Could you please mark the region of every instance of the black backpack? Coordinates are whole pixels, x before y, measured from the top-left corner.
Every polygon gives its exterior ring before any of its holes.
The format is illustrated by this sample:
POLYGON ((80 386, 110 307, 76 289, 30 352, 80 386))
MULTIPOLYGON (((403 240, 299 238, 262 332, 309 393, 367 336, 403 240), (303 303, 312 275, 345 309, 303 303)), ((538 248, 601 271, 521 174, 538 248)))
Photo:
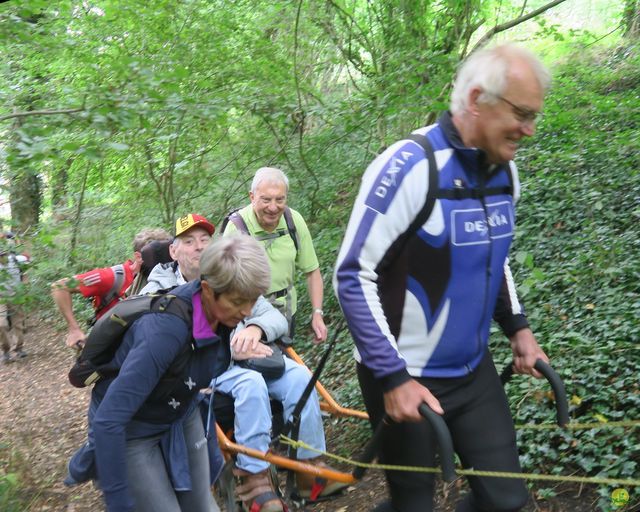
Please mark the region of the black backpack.
POLYGON ((124 336, 129 327, 144 314, 152 312, 161 312, 175 315, 184 320, 191 329, 192 305, 178 298, 165 290, 154 294, 134 296, 121 301, 95 323, 86 340, 85 345, 68 375, 70 383, 76 387, 85 387, 95 383, 102 379, 115 377, 120 370, 111 363, 118 348, 121 344, 124 336))
POLYGON ((297 230, 295 226, 290 208, 286 206, 283 213, 286 223, 287 229, 282 229, 276 230, 272 233, 268 233, 264 235, 255 236, 250 233, 246 224, 239 212, 240 208, 236 208, 230 211, 223 219, 221 224, 220 233, 224 233, 225 229, 229 222, 232 222, 240 233, 249 234, 259 241, 276 238, 287 235, 288 234, 292 239, 297 253, 299 249, 299 244, 297 230))
POLYGON ((166 263, 173 262, 173 259, 171 258, 169 248, 173 241, 171 240, 155 240, 145 245, 141 250, 142 264, 139 272, 130 286, 125 293, 125 297, 138 295, 148 282, 148 276, 156 265, 166 263))

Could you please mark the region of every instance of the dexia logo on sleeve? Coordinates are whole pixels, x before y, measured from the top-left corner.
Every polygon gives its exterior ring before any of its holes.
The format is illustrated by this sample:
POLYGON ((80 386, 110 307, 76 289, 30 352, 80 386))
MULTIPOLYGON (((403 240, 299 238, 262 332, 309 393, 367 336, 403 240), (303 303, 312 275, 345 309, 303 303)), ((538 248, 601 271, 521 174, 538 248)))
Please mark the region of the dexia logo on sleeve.
POLYGON ((382 214, 386 213, 389 205, 408 170, 407 162, 415 155, 407 151, 400 151, 393 156, 384 166, 380 172, 365 202, 368 207, 382 214))
POLYGON ((485 210, 481 208, 465 209, 456 209, 451 211, 452 223, 452 231, 451 238, 454 246, 486 244, 492 239, 508 237, 513 235, 514 222, 512 206, 509 201, 487 204, 485 217, 485 210))

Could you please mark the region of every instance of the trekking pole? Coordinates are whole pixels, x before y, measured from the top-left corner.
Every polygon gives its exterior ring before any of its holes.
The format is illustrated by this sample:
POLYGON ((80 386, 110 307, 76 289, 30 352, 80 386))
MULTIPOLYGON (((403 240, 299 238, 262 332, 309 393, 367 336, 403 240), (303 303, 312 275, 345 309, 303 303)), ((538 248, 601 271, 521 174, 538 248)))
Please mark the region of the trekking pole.
MULTIPOLYGON (((330 342, 312 376, 304 390, 293 411, 291 417, 284 426, 282 431, 284 435, 290 434, 288 436, 296 442, 298 439, 301 413, 318 381, 330 354, 337 341, 338 336, 344 328, 345 324, 344 318, 338 325, 330 342)), ((297 448, 290 444, 288 455, 295 460, 297 457, 297 448)))
MULTIPOLYGON (((564 427, 569 423, 568 404, 564 383, 560 377, 549 364, 538 358, 533 367, 542 374, 550 384, 553 390, 555 398, 557 423, 560 427, 564 427)), ((509 382, 514 373, 513 368, 513 361, 504 368, 500 376, 503 386, 509 382)))
MULTIPOLYGON (((418 408, 421 415, 431 424, 436 436, 439 455, 443 478, 447 482, 452 482, 457 476, 455 470, 453 443, 448 429, 442 417, 434 411, 424 402, 418 408)), ((380 444, 384 435, 384 431, 385 427, 393 422, 389 416, 385 414, 382 420, 377 426, 372 437, 365 447, 363 453, 357 460, 362 463, 370 463, 375 457, 378 452, 380 444)), ((359 480, 365 475, 367 467, 359 466, 354 469, 352 473, 355 478, 359 480)))
MULTIPOLYGON (((293 460, 297 460, 297 448, 295 444, 299 437, 300 419, 302 410, 306 404, 315 386, 319 379, 320 375, 337 340, 338 336, 344 328, 345 324, 343 317, 336 329, 330 342, 312 376, 300 397, 292 413, 290 418, 283 427, 282 433, 289 436, 295 443, 289 445, 287 455, 293 460)), ((285 488, 286 495, 292 497, 296 489, 295 479, 293 471, 288 471, 285 488)))

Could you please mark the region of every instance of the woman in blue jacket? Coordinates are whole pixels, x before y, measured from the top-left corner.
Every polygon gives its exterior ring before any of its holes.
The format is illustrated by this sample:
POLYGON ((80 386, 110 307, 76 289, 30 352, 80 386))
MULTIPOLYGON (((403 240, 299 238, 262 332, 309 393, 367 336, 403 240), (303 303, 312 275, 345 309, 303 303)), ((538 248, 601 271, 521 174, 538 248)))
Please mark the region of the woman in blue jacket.
MULTIPOLYGON (((229 335, 239 322, 249 314, 258 297, 267 291, 270 281, 269 265, 262 247, 249 236, 217 239, 207 246, 200 260, 201 278, 174 289, 172 293, 192 307, 191 325, 174 315, 166 313, 148 313, 139 318, 128 330, 113 360, 121 370, 115 378, 99 382, 93 389, 89 417, 94 439, 94 443, 95 474, 88 477, 97 477, 109 512, 213 512, 219 510, 209 489, 220 468, 211 467, 209 449, 217 449, 214 443, 208 446, 197 404, 198 391, 208 386, 211 380, 225 370, 229 363, 229 335)), ((71 478, 77 482, 87 480, 87 475, 74 473, 74 462, 88 455, 76 453, 69 466, 71 478)))

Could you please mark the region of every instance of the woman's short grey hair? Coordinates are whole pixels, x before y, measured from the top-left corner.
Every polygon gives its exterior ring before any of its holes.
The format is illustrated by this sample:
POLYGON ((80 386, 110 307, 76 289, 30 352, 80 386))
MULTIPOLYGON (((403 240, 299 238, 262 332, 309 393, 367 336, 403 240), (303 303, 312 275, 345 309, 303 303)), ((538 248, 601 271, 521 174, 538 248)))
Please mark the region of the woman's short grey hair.
POLYGON ((283 183, 285 186, 285 190, 288 194, 289 186, 289 181, 284 172, 277 168, 269 167, 262 167, 256 171, 251 186, 251 192, 255 193, 258 187, 262 182, 273 183, 283 183))
POLYGON ((200 260, 200 272, 203 280, 205 280, 216 294, 232 292, 237 294, 246 299, 255 299, 260 295, 265 294, 269 287, 271 279, 269 262, 263 246, 253 238, 244 234, 233 234, 235 235, 214 238, 203 251, 200 260))
POLYGON ((549 72, 538 58, 533 53, 526 49, 510 43, 506 43, 495 47, 481 49, 471 54, 462 64, 457 74, 451 97, 450 109, 452 114, 458 114, 464 111, 468 105, 469 93, 473 88, 478 87, 483 91, 478 98, 479 103, 495 103, 505 90, 510 67, 514 60, 521 60, 527 63, 532 70, 544 92, 548 91, 551 81, 551 77, 549 72))

